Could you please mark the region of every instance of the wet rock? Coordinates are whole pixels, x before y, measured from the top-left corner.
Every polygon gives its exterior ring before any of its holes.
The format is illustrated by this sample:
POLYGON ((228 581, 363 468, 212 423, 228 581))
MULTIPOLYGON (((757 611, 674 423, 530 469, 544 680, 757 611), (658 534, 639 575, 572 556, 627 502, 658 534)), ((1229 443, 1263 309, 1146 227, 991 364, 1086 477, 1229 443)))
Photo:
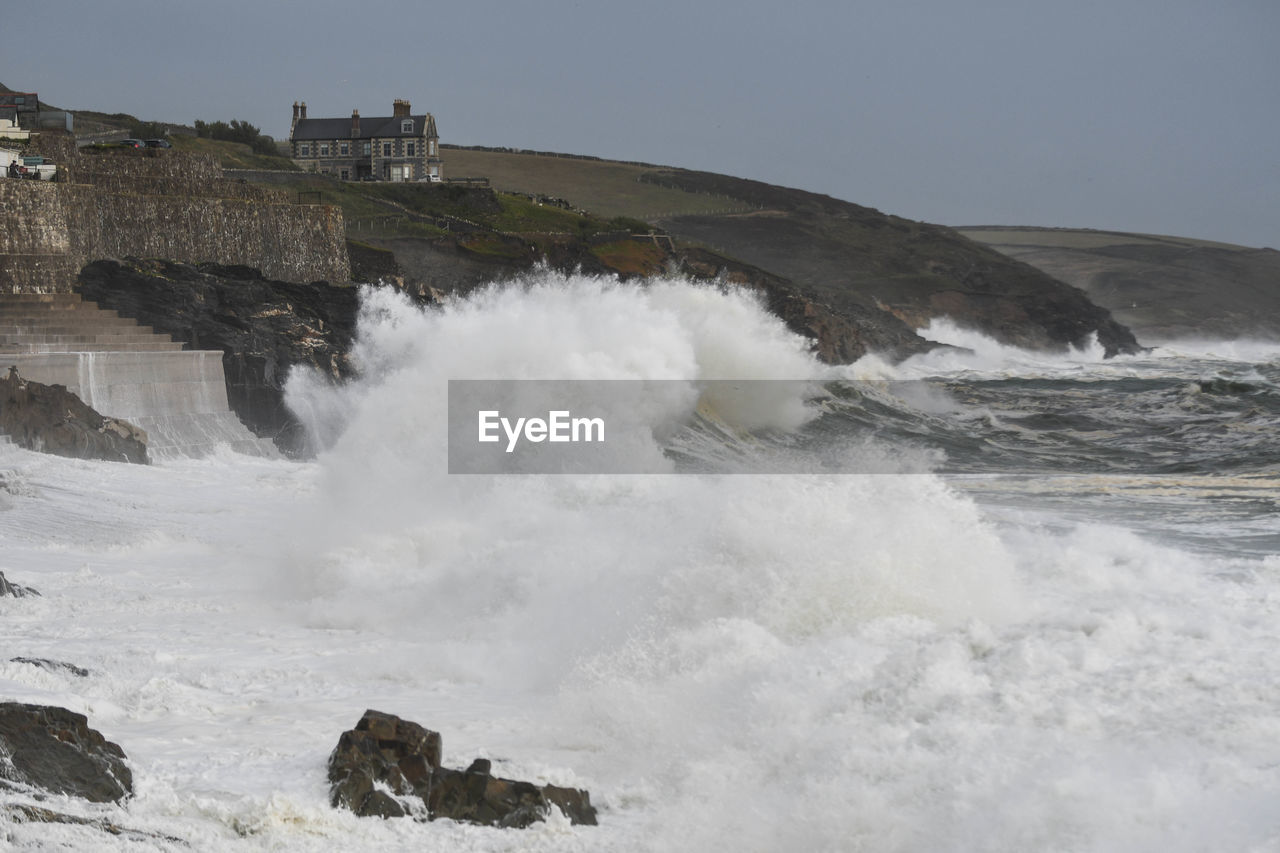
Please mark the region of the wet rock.
POLYGON ((118 802, 132 794, 132 776, 120 746, 106 740, 99 732, 89 727, 86 716, 59 707, 0 702, 0 763, 0 777, 12 782, 81 798, 93 802, 118 802))
POLYGON ((91 827, 105 833, 135 842, 147 843, 157 841, 166 842, 170 845, 188 846, 184 839, 152 832, 125 827, 105 818, 88 818, 55 811, 47 808, 20 803, 4 803, 0 808, 8 819, 16 823, 58 824, 91 827))
POLYGON ((37 596, 41 595, 38 591, 31 587, 22 586, 13 584, 7 580, 2 572, 0 572, 0 596, 23 597, 32 595, 37 596))
POLYGON ((331 806, 347 808, 362 816, 397 817, 406 815, 405 807, 391 794, 401 797, 412 796, 421 788, 429 788, 432 772, 440 766, 441 743, 439 734, 389 714, 368 710, 354 729, 344 732, 329 760, 329 778, 331 786, 331 806))
POLYGON ((58 661, 42 658, 34 658, 20 656, 9 659, 11 662, 27 664, 41 668, 51 672, 65 672, 78 677, 88 677, 90 674, 89 670, 64 661, 58 661))
POLYGON ((130 462, 145 464, 147 460, 146 432, 123 421, 105 417, 87 405, 63 385, 47 385, 22 378, 15 367, 10 367, 6 375, 0 378, 0 431, 24 448, 72 458, 130 462))
POLYGON ((596 815, 587 791, 493 777, 489 759, 476 759, 465 771, 441 767, 441 740, 439 734, 389 714, 369 710, 352 730, 343 733, 328 763, 332 806, 347 808, 362 816, 395 817, 410 815, 432 819, 443 818, 495 826, 521 828, 546 819, 552 807, 558 808, 575 824, 596 825, 596 815))

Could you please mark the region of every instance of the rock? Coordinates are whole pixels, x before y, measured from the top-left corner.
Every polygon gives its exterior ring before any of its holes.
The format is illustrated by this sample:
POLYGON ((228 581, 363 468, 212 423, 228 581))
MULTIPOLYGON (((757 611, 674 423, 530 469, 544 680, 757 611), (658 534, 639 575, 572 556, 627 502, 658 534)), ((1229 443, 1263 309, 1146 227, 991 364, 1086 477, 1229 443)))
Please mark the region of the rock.
POLYGON ((433 771, 440 766, 441 743, 439 734, 389 714, 368 710, 353 729, 343 733, 329 760, 329 778, 331 786, 331 806, 347 808, 362 816, 396 817, 407 814, 402 805, 384 791, 374 789, 380 783, 397 796, 410 796, 429 786, 433 771))
POLYGON ((2 571, 0 574, 0 596, 23 597, 31 595, 40 596, 39 592, 33 588, 18 585, 10 583, 5 577, 2 571))
POLYGON ((0 778, 95 802, 119 802, 132 794, 132 776, 119 746, 106 740, 99 732, 89 727, 85 716, 60 707, 31 705, 18 703, 0 703, 0 755, 0 778))
POLYGON ((489 759, 477 759, 464 771, 441 767, 441 736, 419 725, 382 712, 368 710, 353 729, 343 733, 328 762, 332 806, 350 809, 361 816, 396 817, 411 815, 432 819, 444 818, 487 825, 521 828, 545 819, 554 805, 575 824, 596 825, 596 814, 586 791, 492 777, 489 759))
POLYGON ((18 656, 10 659, 11 662, 21 663, 36 666, 51 672, 63 671, 82 678, 90 675, 89 670, 70 663, 42 658, 33 658, 18 656))
POLYGON ((7 375, 0 379, 0 431, 24 448, 72 458, 148 463, 145 432, 126 422, 104 417, 61 385, 50 385, 23 379, 15 367, 10 367, 7 375))
POLYGON ((47 808, 20 803, 3 803, 0 807, 9 819, 17 823, 61 824, 91 827, 111 835, 125 838, 132 842, 166 842, 170 845, 187 846, 187 842, 180 838, 121 826, 105 818, 96 819, 77 816, 55 811, 47 808))

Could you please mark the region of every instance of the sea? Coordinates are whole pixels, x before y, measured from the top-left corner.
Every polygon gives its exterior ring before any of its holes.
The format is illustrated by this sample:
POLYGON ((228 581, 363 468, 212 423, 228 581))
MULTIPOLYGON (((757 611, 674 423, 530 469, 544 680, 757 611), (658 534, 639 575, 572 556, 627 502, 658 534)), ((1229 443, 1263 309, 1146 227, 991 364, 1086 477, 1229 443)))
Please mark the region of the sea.
POLYGON ((1097 345, 1053 354, 1012 349, 940 318, 922 333, 944 345, 896 364, 872 354, 851 365, 829 366, 747 294, 670 277, 631 283, 543 270, 427 310, 386 288, 366 288, 354 355, 360 378, 340 387, 299 370, 289 379, 288 403, 308 427, 315 454, 302 462, 220 452, 145 466, 64 459, 0 445, 0 572, 41 595, 0 599, 0 696, 75 709, 127 753, 136 791, 123 805, 94 805, 25 789, 0 789, 0 846, 17 850, 310 851, 1115 851, 1280 851, 1280 342, 1169 340, 1138 354, 1105 358, 1097 345), (449 380, 656 380, 689 388, 684 396, 630 401, 627 416, 647 424, 654 474, 450 474, 446 423, 449 380), (557 813, 526 830, 360 817, 329 807, 326 758, 367 708, 395 714, 441 732, 446 766, 489 757, 497 776, 589 789, 600 825, 575 827, 557 813), (799 383, 773 419, 701 399, 700 384, 718 379, 799 383), (37 805, 97 822, 84 825, 25 821, 15 804, 37 805), (15 661, 18 656, 72 664, 88 673, 15 661))

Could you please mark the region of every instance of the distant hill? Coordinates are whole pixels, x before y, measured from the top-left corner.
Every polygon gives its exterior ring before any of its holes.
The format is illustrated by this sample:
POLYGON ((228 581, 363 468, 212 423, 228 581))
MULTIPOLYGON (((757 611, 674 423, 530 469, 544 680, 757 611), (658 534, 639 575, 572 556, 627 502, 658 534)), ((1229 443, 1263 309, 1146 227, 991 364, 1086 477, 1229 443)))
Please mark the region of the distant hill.
POLYGON ((947 315, 1006 343, 1035 348, 1085 344, 1095 331, 1109 352, 1121 351, 1135 346, 1132 335, 1078 290, 948 228, 904 219, 827 196, 732 177, 638 163, 498 150, 446 149, 443 153, 447 175, 487 175, 496 188, 553 195, 597 212, 649 221, 684 243, 703 246, 787 279, 804 295, 860 322, 886 312, 918 329, 935 316, 947 315))
POLYGON ((1075 229, 982 226, 961 228, 960 233, 1084 290, 1094 302, 1110 310, 1115 318, 1129 327, 1145 342, 1191 337, 1226 338, 1280 338, 1280 252, 1273 249, 1258 249, 1187 238, 1075 229))

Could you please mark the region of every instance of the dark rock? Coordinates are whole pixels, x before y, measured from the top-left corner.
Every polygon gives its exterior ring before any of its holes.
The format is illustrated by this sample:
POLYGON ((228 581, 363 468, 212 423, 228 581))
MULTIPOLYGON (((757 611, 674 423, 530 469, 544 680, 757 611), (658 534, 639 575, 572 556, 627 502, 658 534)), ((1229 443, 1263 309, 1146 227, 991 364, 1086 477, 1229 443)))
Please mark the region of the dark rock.
POLYGON ((36 666, 51 672, 62 671, 67 672, 77 677, 87 677, 91 674, 88 670, 70 663, 41 658, 32 658, 19 656, 10 659, 11 661, 36 666))
POLYGON ((144 463, 148 462, 145 432, 124 421, 105 417, 87 405, 61 385, 47 385, 21 378, 16 367, 10 367, 6 375, 0 378, 0 431, 24 448, 73 458, 144 463))
POLYGON ((0 702, 0 750, 8 757, 0 761, 0 776, 7 780, 81 798, 93 802, 118 802, 132 794, 132 776, 120 747, 108 741, 97 731, 89 727, 85 716, 59 707, 0 702))
POLYGON ((81 271, 78 290, 86 298, 136 320, 197 349, 221 350, 230 408, 257 436, 271 438, 282 451, 291 455, 307 452, 305 431, 283 402, 283 388, 293 366, 308 366, 337 382, 354 373, 348 357, 354 335, 358 306, 357 288, 318 282, 306 285, 267 280, 255 269, 211 264, 190 265, 158 260, 127 259, 123 262, 105 260, 91 263, 81 271))
POLYGON ((412 796, 422 787, 429 787, 433 771, 440 766, 441 743, 439 734, 416 724, 385 713, 368 710, 353 729, 343 733, 329 760, 329 778, 331 786, 331 805, 345 807, 363 816, 402 816, 406 813, 397 801, 375 788, 375 783, 384 783, 397 796, 412 796))
POLYGON ((7 580, 2 572, 0 572, 0 596, 23 597, 31 595, 39 596, 40 594, 35 588, 13 584, 7 580))
POLYGON ((596 825, 596 814, 586 791, 492 777, 489 759, 475 759, 465 772, 440 766, 441 736, 414 723, 370 709, 353 729, 343 733, 328 762, 332 806, 347 808, 362 816, 395 817, 424 814, 429 819, 443 818, 488 825, 520 828, 545 819, 552 807, 557 807, 575 824, 596 825))
POLYGON ((363 242, 347 240, 348 255, 350 260, 352 281, 364 283, 375 283, 380 282, 393 283, 404 286, 404 275, 392 251, 363 242))
POLYGON ((59 812, 43 807, 20 803, 6 803, 0 806, 10 819, 18 823, 66 824, 92 827, 108 834, 133 841, 142 842, 160 841, 172 844, 186 845, 185 839, 121 826, 106 818, 98 819, 82 817, 59 812))

